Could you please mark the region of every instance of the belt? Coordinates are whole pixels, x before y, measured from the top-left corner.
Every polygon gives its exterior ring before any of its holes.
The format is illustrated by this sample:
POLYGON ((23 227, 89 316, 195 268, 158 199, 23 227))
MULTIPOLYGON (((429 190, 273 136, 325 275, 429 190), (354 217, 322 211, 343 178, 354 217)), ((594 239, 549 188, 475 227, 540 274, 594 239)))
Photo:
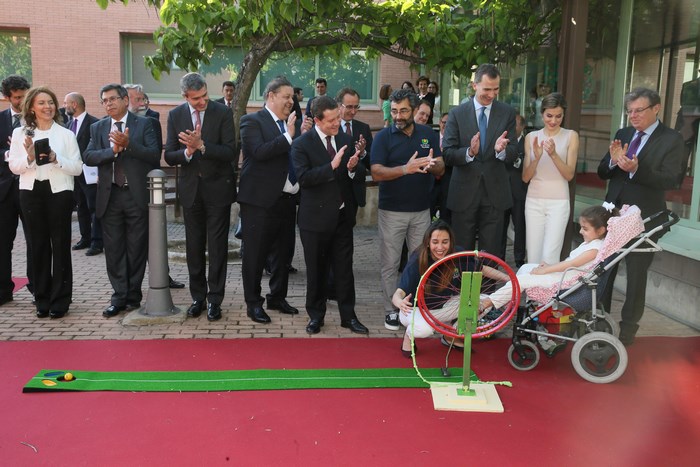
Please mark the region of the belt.
POLYGON ((291 194, 286 192, 282 192, 282 193, 280 196, 281 199, 289 199, 294 198, 295 194, 291 194))
POLYGON ((127 190, 129 187, 129 185, 127 184, 122 185, 124 186, 120 186, 114 183, 112 183, 112 187, 115 188, 122 190, 127 190))

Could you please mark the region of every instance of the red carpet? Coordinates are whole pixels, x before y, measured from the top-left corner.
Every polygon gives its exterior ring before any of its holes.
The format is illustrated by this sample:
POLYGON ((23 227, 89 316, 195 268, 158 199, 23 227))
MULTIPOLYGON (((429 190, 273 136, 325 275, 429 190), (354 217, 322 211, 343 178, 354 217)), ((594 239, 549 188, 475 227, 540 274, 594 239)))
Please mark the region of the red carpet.
POLYGON ((12 280, 14 284, 14 288, 13 293, 18 291, 28 283, 28 279, 26 278, 17 278, 13 277, 12 280))
MULTIPOLYGON (((399 339, 290 339, 0 342, 0 361, 5 374, 0 383, 0 405, 4 419, 0 433, 2 465, 370 465, 581 465, 650 466, 661 465, 697 465, 700 448, 700 338, 640 338, 629 350, 630 365, 625 375, 612 385, 593 385, 576 376, 566 351, 553 359, 544 359, 534 371, 523 373, 512 369, 506 360, 507 338, 476 343, 472 366, 482 380, 512 380, 513 388, 498 387, 505 414, 434 412, 429 390, 417 389, 264 391, 219 393, 133 393, 111 392, 21 394, 22 386, 41 368, 69 368, 106 371, 211 370, 269 368, 379 368, 411 365, 398 354, 399 339)), ((436 340, 420 341, 419 365, 439 368, 444 358, 444 349, 436 340)), ((451 366, 460 366, 462 354, 452 353, 451 366)))

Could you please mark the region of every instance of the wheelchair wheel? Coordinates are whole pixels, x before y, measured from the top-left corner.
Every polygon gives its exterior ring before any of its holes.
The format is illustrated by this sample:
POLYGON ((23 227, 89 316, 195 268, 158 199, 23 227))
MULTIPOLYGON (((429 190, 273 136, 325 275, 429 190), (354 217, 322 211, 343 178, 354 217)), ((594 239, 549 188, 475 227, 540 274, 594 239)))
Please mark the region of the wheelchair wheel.
MULTIPOLYGON (((581 337, 586 334, 592 332, 603 332, 615 336, 619 335, 619 324, 607 313, 605 313, 603 318, 598 318, 589 326, 582 324, 579 328, 579 336, 581 337)), ((592 314, 589 312, 584 315, 584 320, 592 320, 592 314)))
POLYGON ((502 308, 479 312, 476 332, 472 334, 472 338, 483 338, 495 333, 506 325, 517 310, 520 299, 520 290, 515 274, 509 266, 499 258, 490 254, 477 251, 453 253, 432 264, 422 276, 417 289, 416 304, 427 323, 436 331, 448 337, 464 338, 452 324, 457 317, 462 277, 462 272, 477 271, 483 272, 480 293, 482 297, 492 293, 506 283, 505 277, 514 284, 510 299, 502 308), (444 322, 432 315, 438 309, 444 322))
POLYGON ((628 363, 628 356, 625 347, 616 337, 604 332, 597 331, 585 335, 576 341, 572 349, 571 356, 573 366, 578 375, 590 382, 601 384, 609 383, 614 381, 624 374, 628 363))
POLYGON ((529 371, 536 367, 540 359, 540 352, 536 344, 528 340, 521 340, 518 345, 512 344, 508 350, 508 362, 516 369, 522 371, 529 371))

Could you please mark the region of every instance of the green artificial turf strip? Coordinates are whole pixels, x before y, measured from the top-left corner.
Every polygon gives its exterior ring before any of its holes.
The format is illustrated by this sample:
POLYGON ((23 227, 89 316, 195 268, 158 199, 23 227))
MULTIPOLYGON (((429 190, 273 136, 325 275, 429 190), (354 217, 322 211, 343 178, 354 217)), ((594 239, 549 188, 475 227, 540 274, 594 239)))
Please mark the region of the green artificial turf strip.
MULTIPOLYGON (((369 388, 410 388, 429 387, 418 376, 414 368, 380 368, 376 369, 274 369, 219 371, 136 372, 103 372, 72 370, 42 370, 25 385, 23 392, 49 391, 119 391, 142 392, 209 392, 251 390, 322 389, 369 388), (63 381, 63 374, 70 371, 76 378, 72 381, 63 381), (51 381, 56 385, 46 385, 43 381, 51 381)), ((450 377, 442 377, 440 368, 421 369, 423 376, 431 382, 448 383, 458 383, 462 381, 462 368, 450 368, 450 377)), ((478 378, 472 370, 470 382, 479 382, 478 378)))

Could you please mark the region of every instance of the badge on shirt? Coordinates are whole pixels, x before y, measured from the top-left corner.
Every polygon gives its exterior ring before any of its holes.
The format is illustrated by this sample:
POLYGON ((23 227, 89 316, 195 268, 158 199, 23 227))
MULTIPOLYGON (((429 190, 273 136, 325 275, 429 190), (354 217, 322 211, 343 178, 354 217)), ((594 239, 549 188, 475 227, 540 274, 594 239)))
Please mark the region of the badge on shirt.
POLYGON ((420 147, 423 149, 429 149, 430 147, 429 140, 426 138, 422 138, 424 139, 421 139, 420 147))

